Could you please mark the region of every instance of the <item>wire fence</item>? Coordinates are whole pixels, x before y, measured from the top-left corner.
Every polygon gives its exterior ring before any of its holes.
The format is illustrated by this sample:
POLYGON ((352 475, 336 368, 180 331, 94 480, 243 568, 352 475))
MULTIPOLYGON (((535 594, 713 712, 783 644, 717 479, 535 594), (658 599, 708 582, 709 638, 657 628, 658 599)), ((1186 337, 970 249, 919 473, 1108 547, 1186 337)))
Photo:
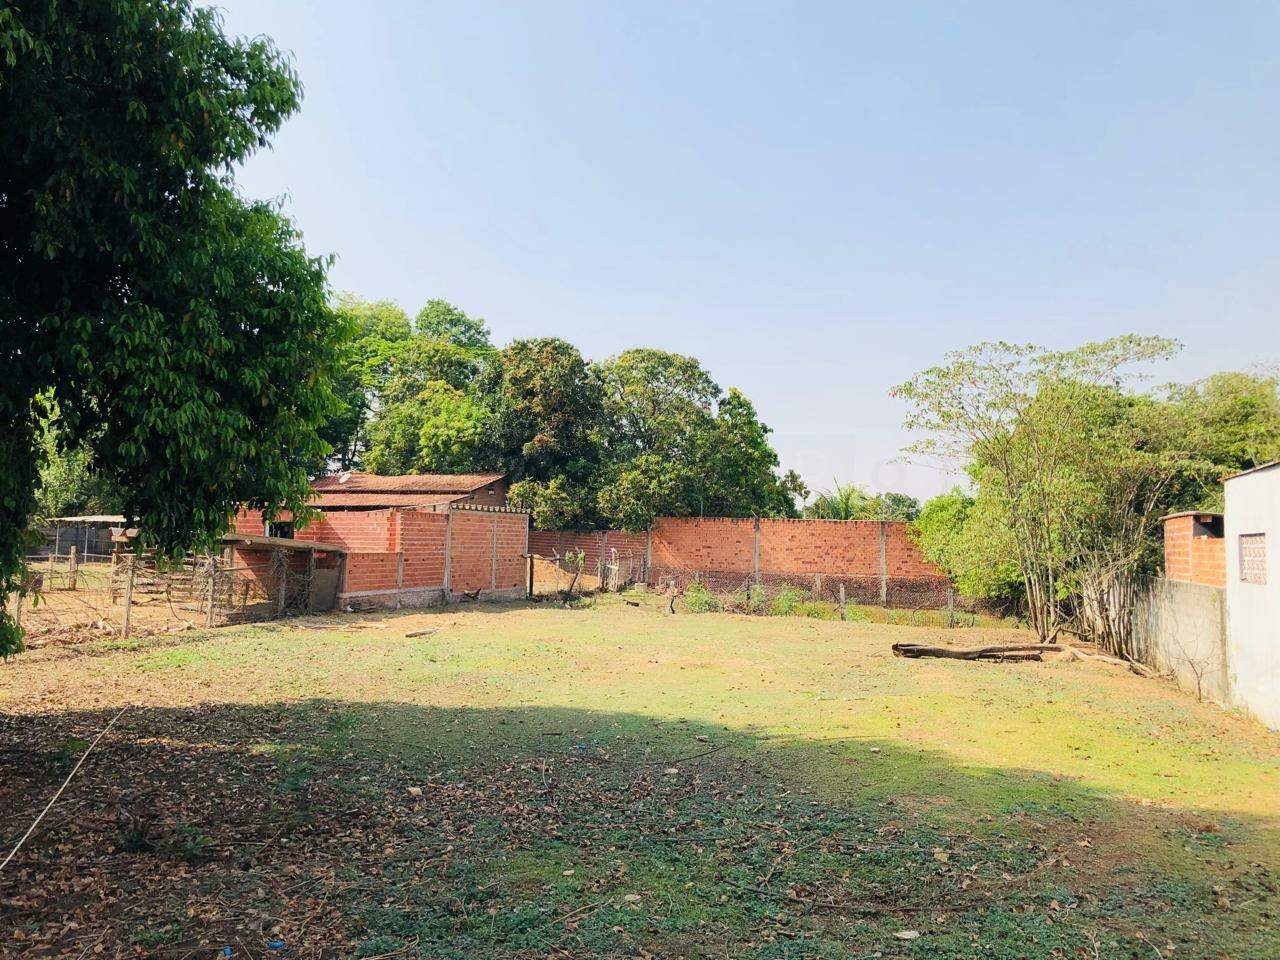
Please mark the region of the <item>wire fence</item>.
POLYGON ((272 619, 308 612, 331 602, 335 570, 318 570, 314 555, 284 550, 251 552, 229 551, 221 555, 190 555, 176 559, 130 553, 81 556, 75 552, 28 556, 24 573, 25 596, 13 600, 13 610, 23 628, 27 644, 64 642, 90 635, 176 632, 196 628, 272 619), (331 589, 316 591, 319 580, 331 589))

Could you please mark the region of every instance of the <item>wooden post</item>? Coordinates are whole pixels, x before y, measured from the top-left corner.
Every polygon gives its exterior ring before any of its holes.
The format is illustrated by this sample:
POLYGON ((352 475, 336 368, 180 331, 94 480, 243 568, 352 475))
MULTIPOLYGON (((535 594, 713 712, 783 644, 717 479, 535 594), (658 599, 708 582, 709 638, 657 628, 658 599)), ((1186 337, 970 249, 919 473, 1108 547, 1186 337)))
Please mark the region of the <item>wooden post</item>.
POLYGON ((78 568, 78 547, 72 544, 69 554, 69 563, 68 586, 70 590, 74 591, 76 587, 78 568))
POLYGON ((282 549, 277 548, 272 552, 273 566, 278 566, 280 573, 278 587, 278 595, 276 599, 276 608, 275 617, 278 619, 282 617, 284 612, 287 592, 287 569, 288 561, 282 549))
POLYGON ((600 536, 599 555, 597 577, 600 586, 603 587, 605 568, 605 554, 607 539, 607 531, 601 531, 600 536))
POLYGON ((334 602, 334 606, 338 607, 338 595, 345 592, 345 573, 347 557, 345 551, 339 555, 334 602))
POLYGON ((760 586, 761 580, 760 557, 761 521, 756 516, 753 526, 753 553, 752 557, 753 571, 753 582, 756 587, 760 586))
POLYGON ((880 605, 888 607, 888 568, 887 555, 888 521, 880 521, 879 578, 880 605))
POLYGON ((532 599, 534 595, 534 575, 534 556, 530 552, 527 556, 528 563, 527 580, 527 599, 532 599))
POLYGON ((130 623, 131 609, 134 581, 136 555, 125 557, 128 567, 124 596, 124 609, 122 619, 122 637, 128 638, 130 631, 130 623))
POLYGON ((308 613, 313 612, 314 598, 314 582, 317 568, 316 551, 313 549, 308 552, 306 609, 308 613))
POLYGON ((208 578, 206 622, 206 628, 211 628, 215 626, 216 584, 217 560, 211 552, 208 557, 208 578))
POLYGON ((955 601, 954 590, 952 586, 948 583, 947 594, 947 604, 946 608, 948 613, 948 628, 953 628, 955 625, 955 601))
POLYGON ((846 618, 846 598, 845 585, 842 580, 839 584, 838 595, 840 620, 844 621, 846 618))

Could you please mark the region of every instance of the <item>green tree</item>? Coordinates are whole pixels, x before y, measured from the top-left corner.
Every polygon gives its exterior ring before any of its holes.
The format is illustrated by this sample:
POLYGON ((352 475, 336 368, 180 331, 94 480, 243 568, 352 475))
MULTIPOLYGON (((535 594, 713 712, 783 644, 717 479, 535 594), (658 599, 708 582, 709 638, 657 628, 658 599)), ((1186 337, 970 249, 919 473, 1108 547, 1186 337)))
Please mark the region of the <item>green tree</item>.
POLYGON ((442 299, 432 299, 424 306, 415 319, 415 332, 426 339, 441 341, 472 351, 484 351, 492 348, 486 324, 482 318, 473 318, 452 304, 442 299))
POLYGON ((1005 526, 989 500, 981 502, 957 488, 927 500, 912 523, 912 534, 925 556, 945 571, 961 595, 996 601, 1010 607, 1020 604, 1024 593, 1021 571, 1011 558, 1017 554, 1005 526))
POLYGON ((370 447, 365 457, 365 464, 372 472, 382 474, 410 474, 434 472, 463 472, 477 468, 490 413, 473 397, 441 380, 431 380, 415 394, 392 401, 369 425, 370 447))
POLYGON ((806 518, 838 520, 891 520, 910 521, 915 519, 920 511, 919 501, 910 495, 894 492, 872 494, 853 484, 841 484, 837 482, 832 489, 820 492, 811 503, 805 506, 803 513, 806 518))
POLYGON ((546 482, 561 476, 570 487, 586 484, 598 461, 602 404, 600 384, 575 346, 556 337, 514 341, 500 352, 477 386, 493 414, 488 443, 488 462, 511 473, 516 480, 529 479, 546 482))
MULTIPOLYGON (((245 201, 235 191, 231 172, 299 106, 299 81, 268 39, 232 40, 223 35, 218 14, 181 0, 160 5, 133 0, 34 0, 0 14, 0 303, 4 376, 0 381, 0 576, 0 600, 19 587, 23 533, 33 510, 41 457, 35 398, 51 391, 67 450, 84 443, 98 473, 122 492, 124 512, 140 520, 144 539, 164 551, 180 550, 219 535, 237 505, 305 511, 310 492, 306 470, 327 452, 318 430, 336 406, 329 382, 339 335, 327 303, 324 262, 307 257, 296 229, 270 205, 245 201)), ((0 654, 17 649, 19 635, 7 615, 0 617, 0 654)))
POLYGON ((337 297, 334 306, 342 336, 334 379, 334 390, 340 404, 321 427, 321 435, 331 448, 333 464, 341 471, 362 467, 362 457, 369 444, 368 425, 393 374, 393 364, 413 338, 409 316, 393 301, 367 301, 345 292, 337 297))
MULTIPOLYGON (((1128 421, 1116 415, 1128 394, 1123 388, 1133 366, 1170 357, 1177 344, 1164 338, 1124 336, 1062 352, 991 342, 948 355, 947 363, 923 372, 894 391, 911 406, 906 425, 927 435, 911 448, 918 454, 966 465, 1008 535, 1024 585, 1025 601, 1032 624, 1043 641, 1053 641, 1072 613, 1069 600, 1089 565, 1081 559, 1088 518, 1105 509, 1120 510, 1125 543, 1113 542, 1116 562, 1107 577, 1124 581, 1126 594, 1140 563, 1132 549, 1134 529, 1148 530, 1157 490, 1166 488, 1183 459, 1163 447, 1146 458, 1128 421), (1112 490, 1108 508, 1104 473, 1122 465, 1129 486, 1112 490)), ((1107 620, 1119 624, 1123 598, 1111 607, 1107 620)), ((1102 555, 1096 540, 1092 546, 1094 561, 1102 555)))

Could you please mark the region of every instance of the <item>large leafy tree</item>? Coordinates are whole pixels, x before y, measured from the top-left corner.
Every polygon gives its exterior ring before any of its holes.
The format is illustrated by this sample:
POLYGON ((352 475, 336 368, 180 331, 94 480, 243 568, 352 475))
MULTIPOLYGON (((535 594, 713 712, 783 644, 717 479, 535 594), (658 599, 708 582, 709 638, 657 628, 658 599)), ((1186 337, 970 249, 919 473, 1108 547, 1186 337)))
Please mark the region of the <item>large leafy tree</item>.
POLYGON ((442 299, 432 299, 420 310, 415 319, 415 332, 426 339, 446 342, 473 351, 484 351, 492 348, 485 320, 481 318, 473 318, 454 305, 442 299))
MULTIPOLYGON (((0 10, 0 356, 0 422, 0 596, 19 588, 23 533, 31 516, 43 451, 37 440, 37 397, 51 396, 58 410, 57 430, 66 450, 84 446, 102 477, 121 491, 123 511, 140 520, 145 539, 166 552, 209 541, 224 529, 236 504, 303 510, 309 493, 307 470, 327 452, 318 430, 337 407, 327 381, 335 358, 337 327, 327 303, 324 263, 305 254, 298 231, 272 206, 243 200, 235 189, 231 170, 269 137, 299 104, 300 83, 269 40, 225 37, 217 14, 182 0, 35 0, 0 10)), ((0 653, 14 650, 20 640, 11 619, 0 619, 0 653)))

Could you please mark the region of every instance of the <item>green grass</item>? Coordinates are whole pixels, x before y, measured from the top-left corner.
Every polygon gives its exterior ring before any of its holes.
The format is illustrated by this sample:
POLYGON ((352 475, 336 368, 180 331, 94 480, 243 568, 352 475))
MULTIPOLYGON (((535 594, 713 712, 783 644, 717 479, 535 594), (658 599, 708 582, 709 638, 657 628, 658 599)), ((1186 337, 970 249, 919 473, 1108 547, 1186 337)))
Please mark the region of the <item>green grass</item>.
MULTIPOLYGON (((237 908, 272 914, 289 944, 313 930, 277 892, 281 875, 311 903, 328 896, 341 955, 449 958, 606 957, 894 958, 1280 957, 1280 743, 1255 723, 1198 703, 1167 685, 1089 664, 993 664, 892 658, 892 641, 981 643, 1012 634, 992 627, 953 631, 797 616, 667 615, 663 598, 601 596, 591 608, 486 605, 249 627, 86 658, 18 661, 0 686, 0 709, 56 691, 96 709, 115 696, 135 702, 131 742, 146 743, 159 768, 193 772, 175 791, 218 789, 249 799, 256 846, 235 847, 246 826, 221 827, 216 803, 205 822, 170 827, 153 855, 188 864, 214 888, 238 889, 237 908), (234 878, 211 875, 232 850, 245 859, 234 878)), ((165 930, 165 905, 140 899, 136 930, 165 930)), ((194 919, 184 932, 207 943, 194 919)))

